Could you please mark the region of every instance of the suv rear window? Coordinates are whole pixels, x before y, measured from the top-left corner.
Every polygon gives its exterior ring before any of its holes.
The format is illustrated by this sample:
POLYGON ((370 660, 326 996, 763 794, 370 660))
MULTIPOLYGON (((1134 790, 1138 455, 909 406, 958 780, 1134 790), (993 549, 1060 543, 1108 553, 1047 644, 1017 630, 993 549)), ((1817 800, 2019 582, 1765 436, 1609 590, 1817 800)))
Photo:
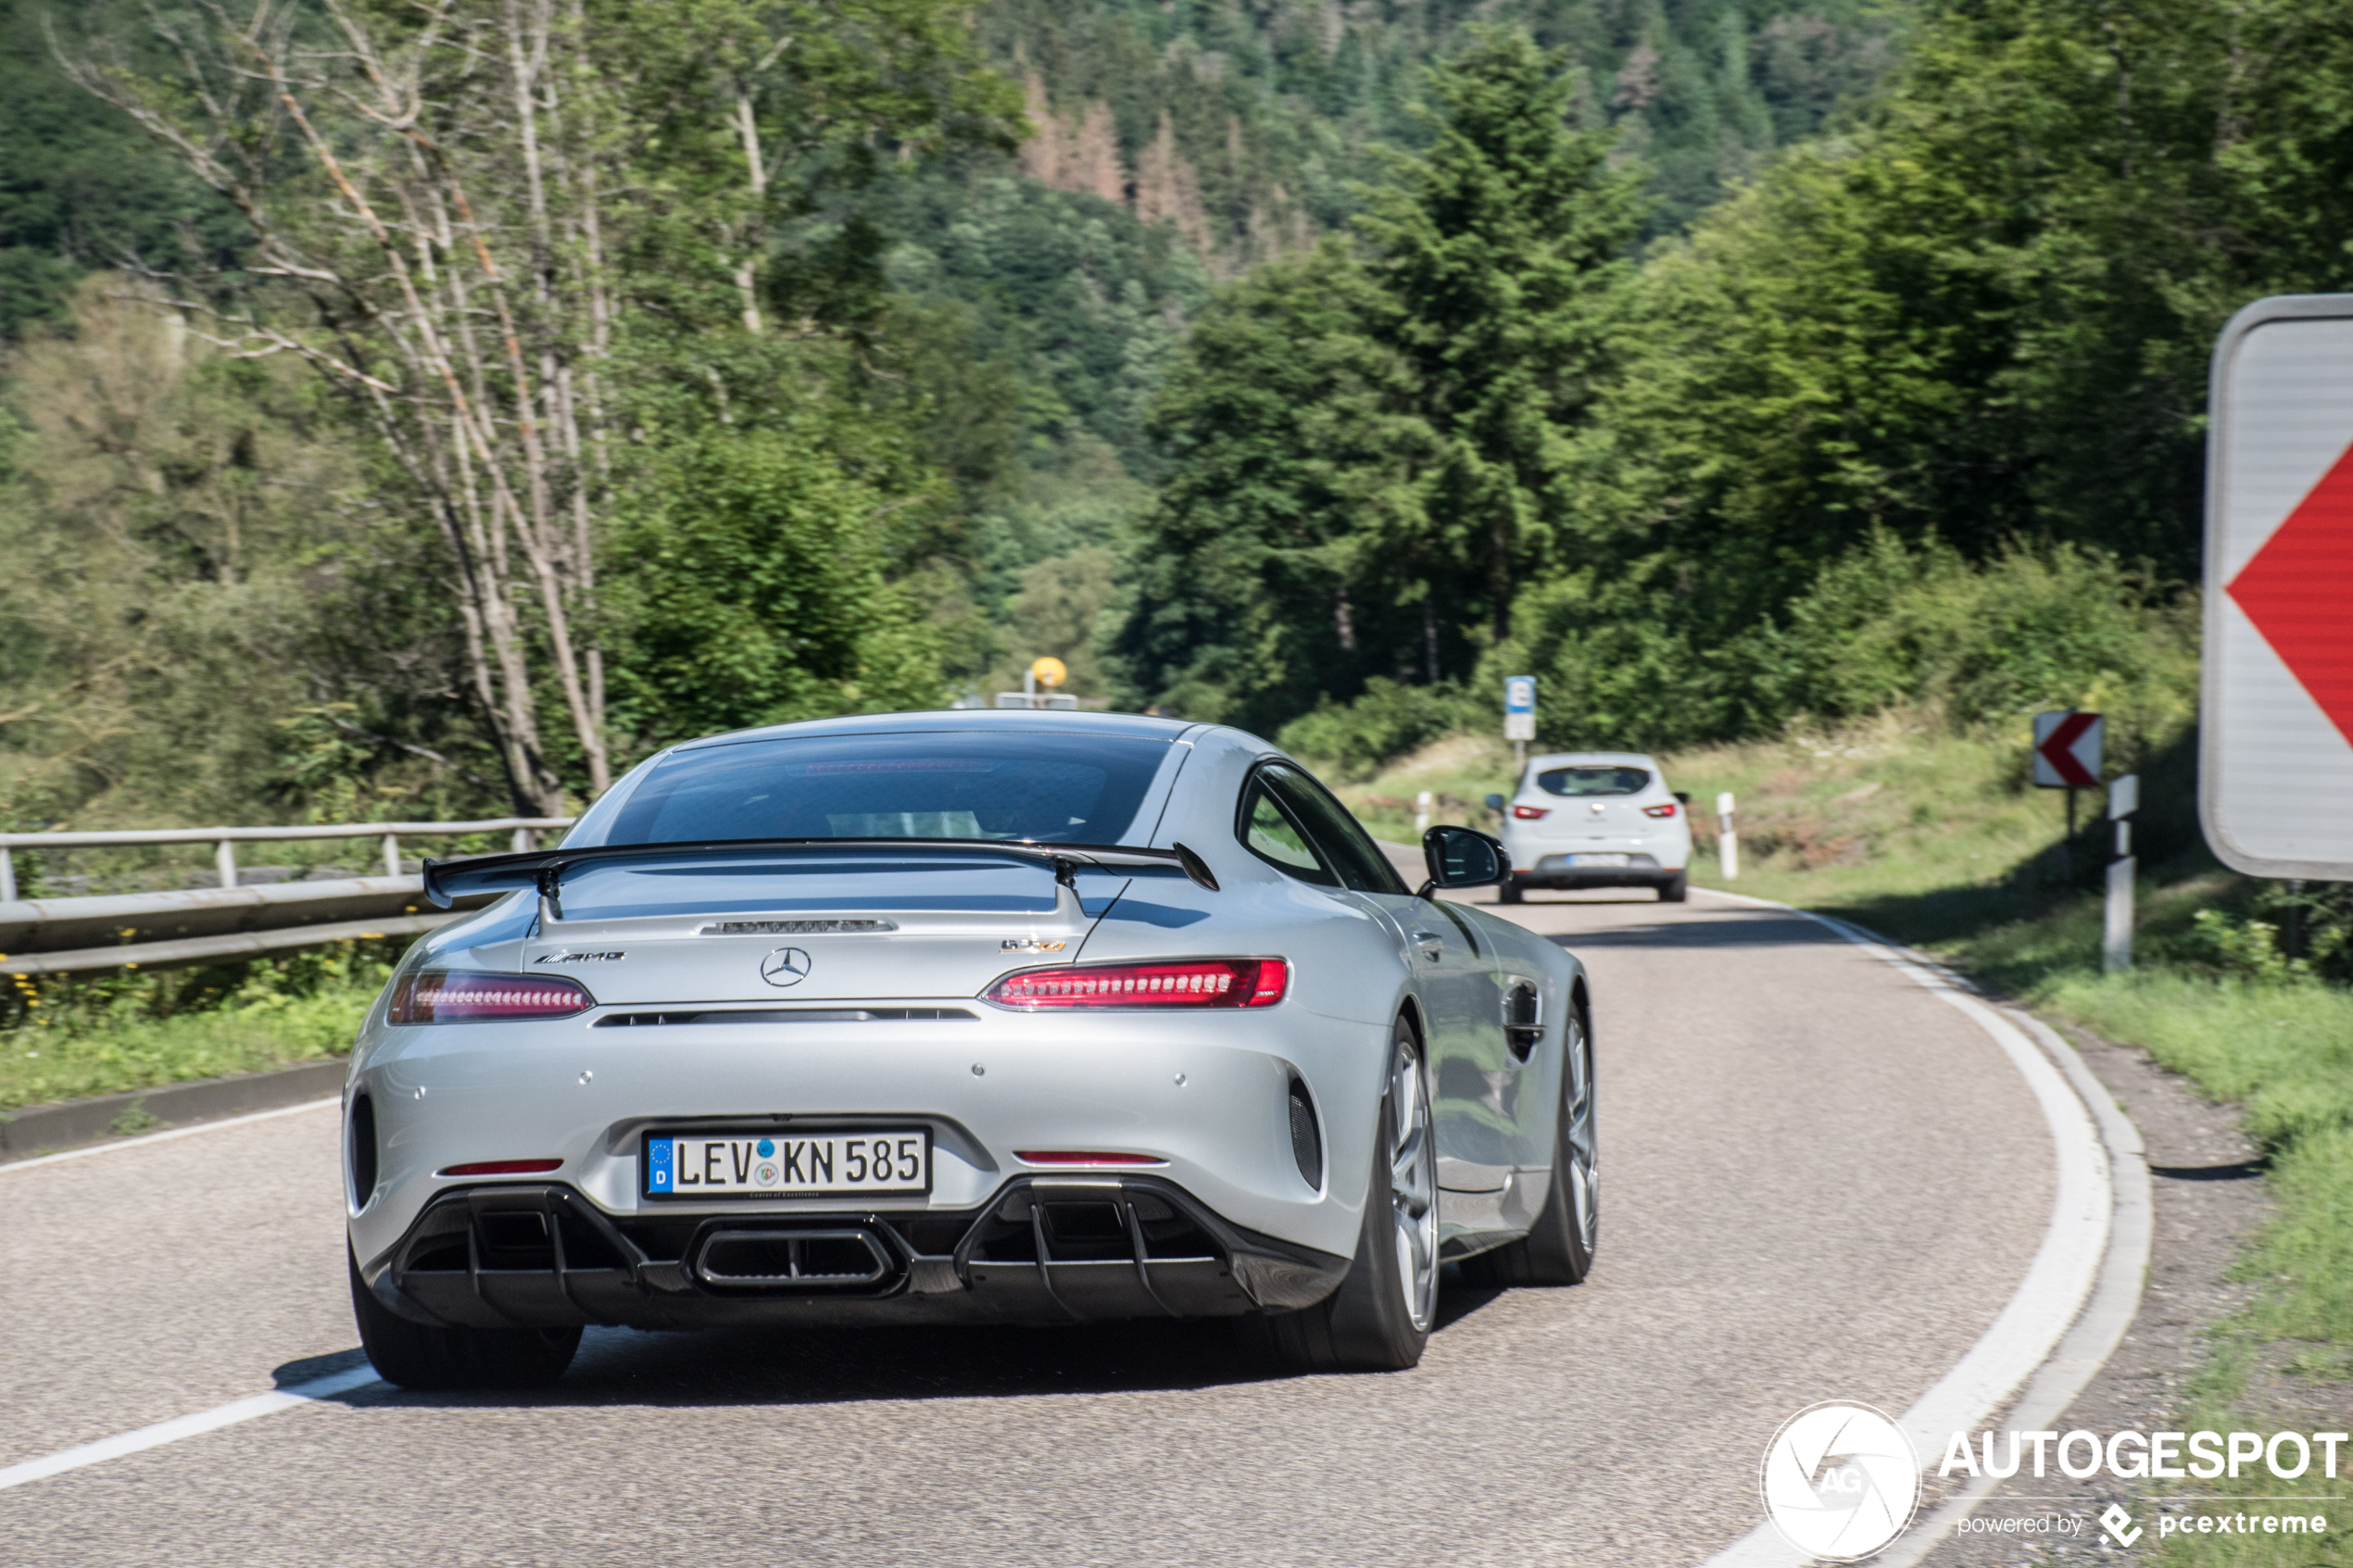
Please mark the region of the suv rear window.
POLYGON ((1574 766, 1547 770, 1538 774, 1535 781, 1543 791, 1560 797, 1629 796, 1641 792, 1652 780, 1647 770, 1627 766, 1574 766))

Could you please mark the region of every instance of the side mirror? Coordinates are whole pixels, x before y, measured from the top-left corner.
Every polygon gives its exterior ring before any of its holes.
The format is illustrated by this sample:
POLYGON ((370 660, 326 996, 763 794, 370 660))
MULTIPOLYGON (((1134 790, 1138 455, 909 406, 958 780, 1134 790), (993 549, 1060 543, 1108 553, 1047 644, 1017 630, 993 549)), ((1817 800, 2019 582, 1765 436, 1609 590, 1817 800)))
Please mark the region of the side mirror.
POLYGON ((1508 861, 1501 842, 1485 833, 1461 826, 1442 825, 1430 828, 1424 835, 1423 846, 1429 879, 1416 895, 1427 897, 1433 890, 1473 887, 1503 883, 1508 873, 1508 861))
POLYGON ((1676 800, 1687 809, 1691 805, 1692 797, 1689 792, 1677 791, 1672 793, 1676 800))
POLYGON ((1500 812, 1506 809, 1506 797, 1501 794, 1489 794, 1484 798, 1484 804, 1488 809, 1500 812))

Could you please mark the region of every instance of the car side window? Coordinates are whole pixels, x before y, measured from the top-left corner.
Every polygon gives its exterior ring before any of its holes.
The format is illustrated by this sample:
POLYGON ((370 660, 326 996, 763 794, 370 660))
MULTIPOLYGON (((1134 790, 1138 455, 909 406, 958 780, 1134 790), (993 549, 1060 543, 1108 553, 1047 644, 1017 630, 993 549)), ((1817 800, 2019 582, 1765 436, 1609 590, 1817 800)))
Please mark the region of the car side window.
POLYGON ((1253 778, 1247 792, 1239 835, 1246 848, 1290 876, 1319 885, 1337 886, 1340 882, 1307 838, 1267 791, 1260 779, 1253 778))
POLYGON ((1262 766, 1258 775, 1305 828, 1323 856, 1336 867, 1344 884, 1354 891, 1401 895, 1408 892, 1392 866, 1353 815, 1311 777, 1301 771, 1277 762, 1262 766))

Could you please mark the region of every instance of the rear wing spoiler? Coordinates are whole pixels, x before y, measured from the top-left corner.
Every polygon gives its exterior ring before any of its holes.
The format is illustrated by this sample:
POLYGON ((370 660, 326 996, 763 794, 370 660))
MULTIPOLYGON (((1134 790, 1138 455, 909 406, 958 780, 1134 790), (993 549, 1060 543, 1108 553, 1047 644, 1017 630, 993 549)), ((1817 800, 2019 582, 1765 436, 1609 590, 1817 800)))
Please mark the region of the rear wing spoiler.
POLYGON ((1051 871, 1058 884, 1072 888, 1079 867, 1182 874, 1205 889, 1215 892, 1220 884, 1198 854, 1179 843, 1168 848, 940 838, 799 839, 741 840, 565 847, 422 863, 423 897, 437 909, 449 909, 459 896, 536 888, 551 919, 561 920, 560 884, 563 874, 574 866, 685 858, 716 858, 778 860, 780 872, 790 872, 792 859, 864 853, 882 858, 961 854, 1029 860, 1051 871))

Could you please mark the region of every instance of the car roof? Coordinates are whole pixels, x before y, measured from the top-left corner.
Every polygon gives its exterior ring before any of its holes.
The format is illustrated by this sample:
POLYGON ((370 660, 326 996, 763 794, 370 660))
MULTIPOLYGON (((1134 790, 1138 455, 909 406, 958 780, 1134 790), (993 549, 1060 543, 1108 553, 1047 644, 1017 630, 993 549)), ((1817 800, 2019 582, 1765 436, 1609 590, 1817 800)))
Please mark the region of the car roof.
POLYGON ((861 734, 926 733, 1015 733, 1076 734, 1173 741, 1200 727, 1196 722, 1139 714, 1034 709, 941 709, 865 714, 773 725, 702 737, 678 744, 677 751, 763 739, 861 734))
POLYGON ((1655 772, 1660 771, 1655 759, 1648 755, 1627 752, 1600 752, 1596 751, 1544 755, 1529 759, 1528 766, 1531 770, 1552 767, 1584 765, 1622 765, 1642 767, 1655 772))

